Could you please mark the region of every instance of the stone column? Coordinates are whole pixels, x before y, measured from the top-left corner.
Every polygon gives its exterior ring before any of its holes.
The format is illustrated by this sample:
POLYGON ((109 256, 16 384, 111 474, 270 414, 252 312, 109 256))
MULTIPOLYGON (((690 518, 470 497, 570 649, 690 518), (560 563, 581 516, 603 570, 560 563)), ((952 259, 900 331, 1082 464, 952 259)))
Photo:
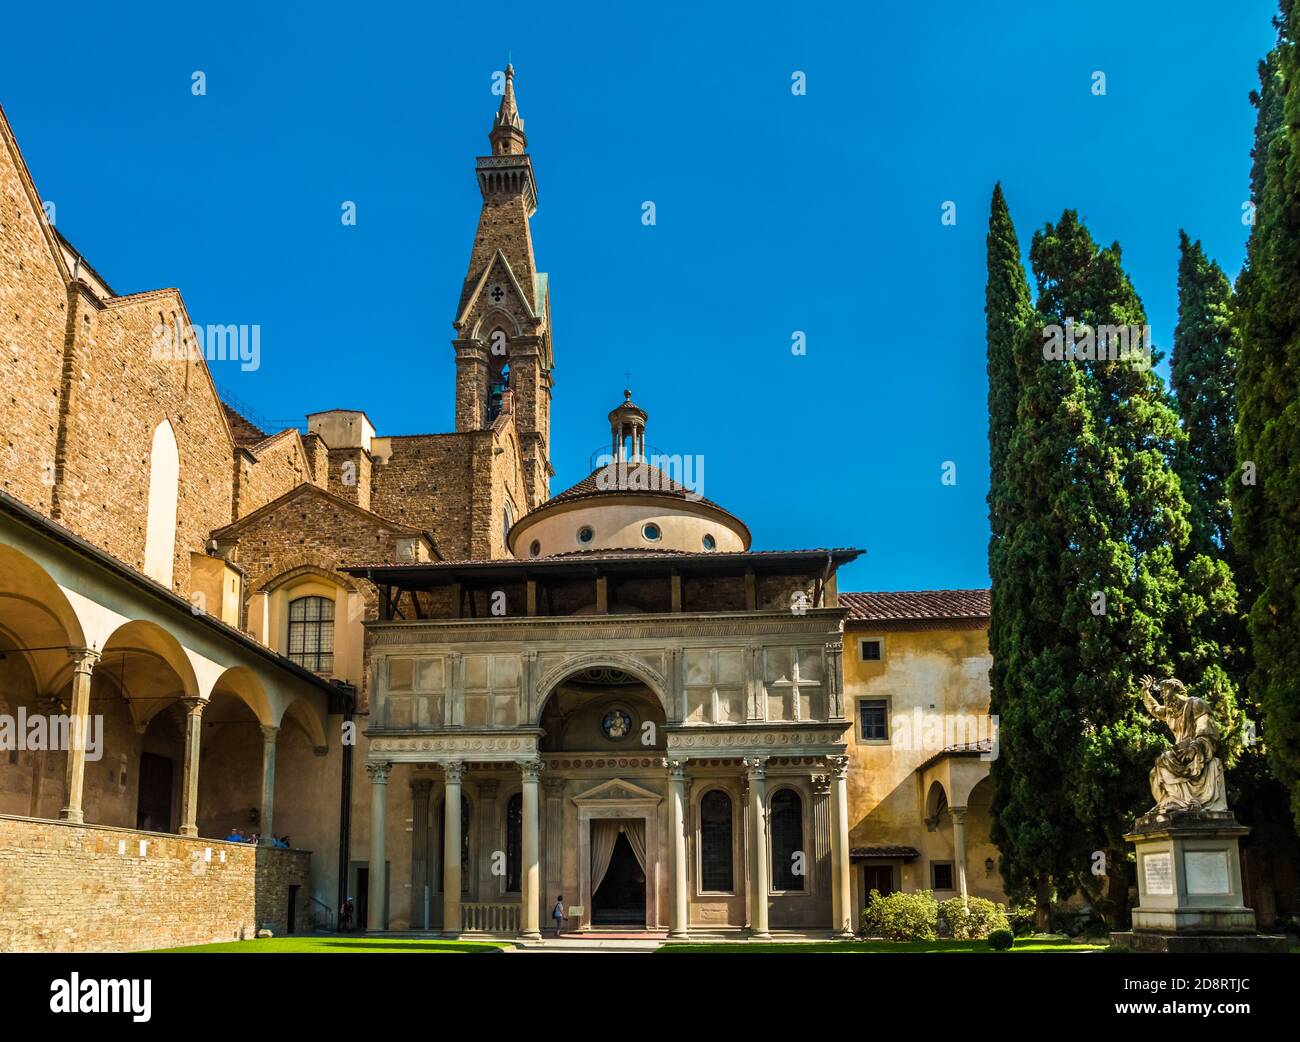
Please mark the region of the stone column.
POLYGON ((412 806, 412 855, 410 924, 412 928, 428 929, 426 897, 426 891, 430 886, 428 857, 429 851, 429 806, 432 783, 432 778, 422 777, 411 780, 412 806))
POLYGON ((751 938, 769 938, 768 921, 769 880, 765 797, 766 793, 765 773, 767 757, 752 757, 742 760, 746 769, 750 796, 749 805, 749 823, 751 902, 750 922, 751 938))
POLYGON ((186 716, 181 793, 181 822, 179 833, 184 836, 197 837, 197 809, 199 789, 199 774, 201 739, 201 720, 206 701, 198 698, 184 698, 182 702, 186 710, 186 716))
POLYGON ((278 726, 261 725, 263 739, 261 808, 259 825, 260 835, 259 845, 272 846, 274 842, 273 825, 276 741, 278 733, 278 726))
POLYGON ((950 808, 953 827, 955 865, 958 891, 964 904, 968 896, 966 862, 965 830, 964 826, 967 809, 965 806, 950 808))
POLYGON ((832 772, 830 799, 832 903, 832 928, 836 937, 848 938, 853 936, 851 892, 851 873, 849 859, 849 833, 847 788, 848 756, 830 756, 825 759, 832 772))
POLYGON ((444 764, 445 782, 444 808, 443 869, 443 930, 445 934, 458 935, 461 931, 461 856, 462 852, 461 829, 461 783, 465 768, 463 762, 453 761, 444 764))
POLYGON ((689 931, 689 919, 686 832, 686 760, 669 759, 667 763, 670 787, 669 857, 670 867, 670 938, 687 938, 689 931))
POLYGON ((384 929, 384 913, 387 883, 385 844, 386 836, 386 796, 388 780, 392 764, 388 762, 367 762, 366 769, 371 785, 370 851, 367 915, 367 932, 378 932, 384 929))
POLYGON ((545 899, 548 906, 562 893, 563 810, 563 798, 566 782, 564 778, 551 776, 543 780, 546 808, 545 831, 545 878, 546 882, 545 899))
POLYGON ((527 939, 540 940, 540 899, 539 890, 540 880, 538 822, 539 807, 538 786, 543 765, 540 760, 521 762, 522 782, 522 807, 520 895, 521 908, 520 935, 527 939))
POLYGON ((66 764, 65 805, 60 812, 60 819, 73 823, 83 823, 84 774, 92 674, 99 657, 99 652, 83 648, 73 648, 69 651, 73 661, 69 734, 71 747, 68 752, 66 764))
POLYGON ((498 796, 501 782, 495 778, 486 778, 480 781, 476 779, 476 810, 479 840, 479 874, 476 882, 477 888, 476 899, 480 901, 497 901, 504 891, 504 876, 492 874, 497 861, 494 855, 498 850, 504 850, 499 833, 500 825, 498 821, 498 796))

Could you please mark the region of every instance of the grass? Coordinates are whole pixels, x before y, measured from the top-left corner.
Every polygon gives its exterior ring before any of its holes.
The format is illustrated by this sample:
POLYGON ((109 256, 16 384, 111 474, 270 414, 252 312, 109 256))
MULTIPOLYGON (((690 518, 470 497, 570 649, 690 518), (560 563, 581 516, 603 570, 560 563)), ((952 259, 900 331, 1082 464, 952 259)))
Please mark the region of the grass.
MULTIPOLYGON (((669 944, 657 949, 659 953, 687 954, 698 953, 734 953, 738 954, 781 953, 797 954, 810 953, 869 953, 873 954, 938 953, 999 954, 991 950, 985 940, 968 941, 945 939, 933 941, 888 941, 882 940, 755 944, 669 944)), ((1009 953, 1080 953, 1104 950, 1107 946, 1104 942, 1090 942, 1054 935, 1037 935, 1018 938, 1009 953)))
POLYGON ((304 953, 317 954, 348 953, 384 953, 407 954, 442 953, 498 953, 511 946, 497 943, 430 939, 320 936, 292 936, 288 937, 226 942, 155 950, 164 953, 215 953, 260 954, 304 953))

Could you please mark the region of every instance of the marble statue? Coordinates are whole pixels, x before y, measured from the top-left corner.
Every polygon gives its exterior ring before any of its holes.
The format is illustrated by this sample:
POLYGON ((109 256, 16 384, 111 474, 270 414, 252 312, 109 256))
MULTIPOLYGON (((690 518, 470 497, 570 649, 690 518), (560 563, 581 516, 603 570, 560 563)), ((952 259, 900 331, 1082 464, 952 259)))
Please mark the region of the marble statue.
POLYGON ((1174 811, 1194 810, 1217 812, 1228 812, 1223 764, 1218 755, 1222 737, 1206 700, 1186 694, 1185 686, 1177 679, 1156 680, 1148 676, 1142 679, 1141 693, 1144 704, 1155 719, 1164 723, 1172 733, 1174 745, 1160 755, 1150 773, 1150 785, 1156 804, 1151 813, 1161 815, 1174 811))

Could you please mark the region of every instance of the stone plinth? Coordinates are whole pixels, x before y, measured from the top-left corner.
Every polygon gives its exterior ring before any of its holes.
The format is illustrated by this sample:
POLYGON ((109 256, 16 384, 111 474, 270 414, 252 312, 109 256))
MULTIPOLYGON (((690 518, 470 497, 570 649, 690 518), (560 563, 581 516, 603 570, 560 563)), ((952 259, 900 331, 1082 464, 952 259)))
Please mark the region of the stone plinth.
POLYGON ((1136 845, 1139 902, 1132 914, 1132 932, 1111 935, 1114 942, 1138 952, 1257 952, 1286 950, 1285 938, 1264 937, 1257 932, 1254 911, 1244 905, 1238 842, 1250 830, 1238 823, 1231 812, 1173 811, 1164 814, 1150 813, 1139 820, 1126 840, 1136 845))

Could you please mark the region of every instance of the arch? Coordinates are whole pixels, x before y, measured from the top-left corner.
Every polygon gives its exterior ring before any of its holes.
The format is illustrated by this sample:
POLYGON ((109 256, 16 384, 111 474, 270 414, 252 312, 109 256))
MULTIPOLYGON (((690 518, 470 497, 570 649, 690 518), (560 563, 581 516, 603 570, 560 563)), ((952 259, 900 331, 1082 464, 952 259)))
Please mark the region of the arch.
POLYGON ((315 750, 322 753, 328 749, 329 744, 325 723, 319 710, 307 697, 299 696, 288 703, 280 717, 278 726, 283 727, 286 721, 291 720, 300 725, 308 736, 315 750))
POLYGON ((540 719, 546 702, 557 687, 570 676, 585 669, 600 668, 613 668, 628 673, 644 683, 658 699, 667 719, 673 719, 668 693, 668 683, 662 674, 631 656, 614 652, 599 652, 574 656, 555 667, 542 677, 536 688, 537 697, 532 721, 535 725, 540 719))
POLYGON ((284 714, 276 712, 271 698, 255 673, 246 667, 232 667, 225 670, 217 679, 209 696, 210 700, 220 694, 232 695, 248 706, 261 724, 269 726, 279 726, 284 714))
POLYGON ((157 713, 180 698, 200 696, 200 686, 191 660, 174 636, 158 624, 144 620, 133 620, 118 626, 105 642, 94 675, 97 680, 115 685, 122 697, 130 702, 131 713, 137 727, 143 729, 157 713), (159 664, 166 667, 165 671, 158 669, 159 664))
POLYGON ((926 794, 925 807, 925 818, 937 820, 949 805, 948 795, 941 781, 935 780, 931 784, 926 794))
POLYGON ((523 331, 514 316, 506 309, 499 307, 492 307, 481 316, 475 325, 471 335, 472 339, 479 340, 483 338, 485 334, 497 326, 505 327, 509 338, 514 338, 523 335, 523 331))
POLYGON ((44 694, 52 693, 63 685, 72 669, 72 662, 67 649, 86 647, 87 640, 81 621, 62 589, 38 562, 10 545, 0 544, 0 650, 23 656, 44 694))
POLYGON ((155 429, 151 444, 147 517, 144 557, 144 573, 169 588, 172 584, 175 555, 180 464, 178 447, 174 431, 169 420, 163 419, 155 429))
POLYGON ((350 577, 334 571, 319 563, 306 561, 264 578, 260 577, 249 586, 253 593, 270 593, 284 586, 289 585, 305 578, 314 578, 342 587, 350 592, 358 592, 358 587, 350 577))

